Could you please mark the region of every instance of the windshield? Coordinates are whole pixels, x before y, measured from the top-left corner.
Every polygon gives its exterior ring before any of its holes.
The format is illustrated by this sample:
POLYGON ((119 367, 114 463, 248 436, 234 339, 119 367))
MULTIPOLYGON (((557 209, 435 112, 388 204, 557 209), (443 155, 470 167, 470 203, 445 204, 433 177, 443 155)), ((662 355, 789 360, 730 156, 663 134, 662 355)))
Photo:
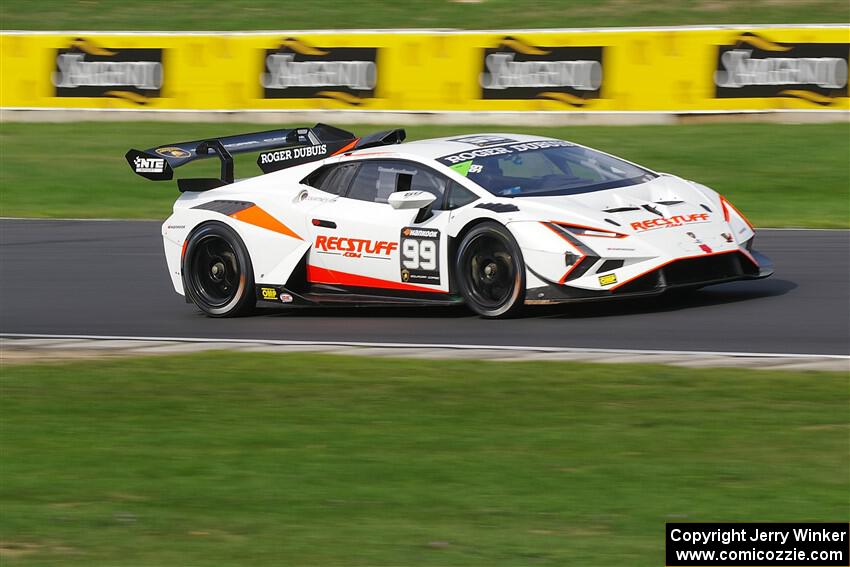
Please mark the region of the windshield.
POLYGON ((572 195, 640 184, 658 177, 651 172, 621 160, 593 150, 561 141, 539 141, 504 145, 463 152, 439 160, 495 195, 505 197, 572 195))

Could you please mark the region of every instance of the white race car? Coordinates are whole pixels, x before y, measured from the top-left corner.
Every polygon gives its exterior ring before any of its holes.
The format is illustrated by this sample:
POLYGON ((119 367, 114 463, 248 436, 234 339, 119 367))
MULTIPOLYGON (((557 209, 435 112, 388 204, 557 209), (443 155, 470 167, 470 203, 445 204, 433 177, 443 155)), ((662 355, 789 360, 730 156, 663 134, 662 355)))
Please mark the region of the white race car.
POLYGON ((403 129, 361 137, 321 123, 312 128, 278 130, 166 145, 142 151, 130 150, 125 157, 135 173, 153 180, 173 179, 173 169, 200 158, 217 157, 221 163, 221 177, 177 180, 182 193, 162 228, 166 260, 175 290, 210 316, 223 317, 249 313, 256 305, 397 304, 441 305, 463 303, 485 318, 515 315, 523 306, 659 294, 666 290, 769 276, 773 270, 768 260, 753 250, 754 228, 725 198, 703 185, 648 169, 572 142, 518 134, 479 134, 405 142, 403 129), (260 152, 257 162, 265 175, 234 181, 232 153, 260 152))

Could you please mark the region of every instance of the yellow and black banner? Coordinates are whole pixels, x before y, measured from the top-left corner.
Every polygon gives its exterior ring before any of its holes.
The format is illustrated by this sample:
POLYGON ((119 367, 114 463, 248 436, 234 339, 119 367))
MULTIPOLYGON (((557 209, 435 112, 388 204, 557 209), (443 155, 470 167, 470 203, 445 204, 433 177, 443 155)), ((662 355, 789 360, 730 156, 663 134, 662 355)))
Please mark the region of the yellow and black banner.
POLYGON ((351 109, 405 111, 574 111, 731 112, 753 110, 850 110, 848 91, 848 61, 850 57, 850 25, 817 26, 507 31, 497 32, 414 31, 396 32, 323 32, 172 34, 0 32, 0 106, 7 108, 60 108, 198 110, 291 110, 351 109))

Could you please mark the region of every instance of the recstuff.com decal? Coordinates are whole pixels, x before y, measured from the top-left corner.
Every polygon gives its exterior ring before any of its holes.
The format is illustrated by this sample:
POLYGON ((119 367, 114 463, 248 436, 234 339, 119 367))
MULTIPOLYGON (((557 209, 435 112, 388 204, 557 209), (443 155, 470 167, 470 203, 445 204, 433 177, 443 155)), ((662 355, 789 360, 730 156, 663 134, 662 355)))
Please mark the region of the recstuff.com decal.
POLYGON ((314 250, 318 253, 342 255, 351 258, 360 258, 362 257, 387 259, 399 246, 397 242, 381 241, 375 241, 368 239, 363 239, 320 235, 315 238, 314 250))
POLYGON ((400 260, 401 282, 422 283, 432 285, 440 285, 439 253, 440 237, 440 232, 435 229, 404 227, 401 232, 400 260))

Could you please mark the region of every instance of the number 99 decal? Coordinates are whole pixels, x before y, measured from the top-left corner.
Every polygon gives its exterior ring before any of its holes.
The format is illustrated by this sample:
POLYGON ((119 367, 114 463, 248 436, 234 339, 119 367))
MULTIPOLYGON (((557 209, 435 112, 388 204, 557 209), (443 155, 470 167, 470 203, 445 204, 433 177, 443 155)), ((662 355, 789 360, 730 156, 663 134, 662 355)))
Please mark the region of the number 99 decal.
POLYGON ((439 260, 440 231, 433 229, 406 227, 401 230, 400 256, 401 280, 405 282, 421 283, 433 285, 440 285, 439 260))

